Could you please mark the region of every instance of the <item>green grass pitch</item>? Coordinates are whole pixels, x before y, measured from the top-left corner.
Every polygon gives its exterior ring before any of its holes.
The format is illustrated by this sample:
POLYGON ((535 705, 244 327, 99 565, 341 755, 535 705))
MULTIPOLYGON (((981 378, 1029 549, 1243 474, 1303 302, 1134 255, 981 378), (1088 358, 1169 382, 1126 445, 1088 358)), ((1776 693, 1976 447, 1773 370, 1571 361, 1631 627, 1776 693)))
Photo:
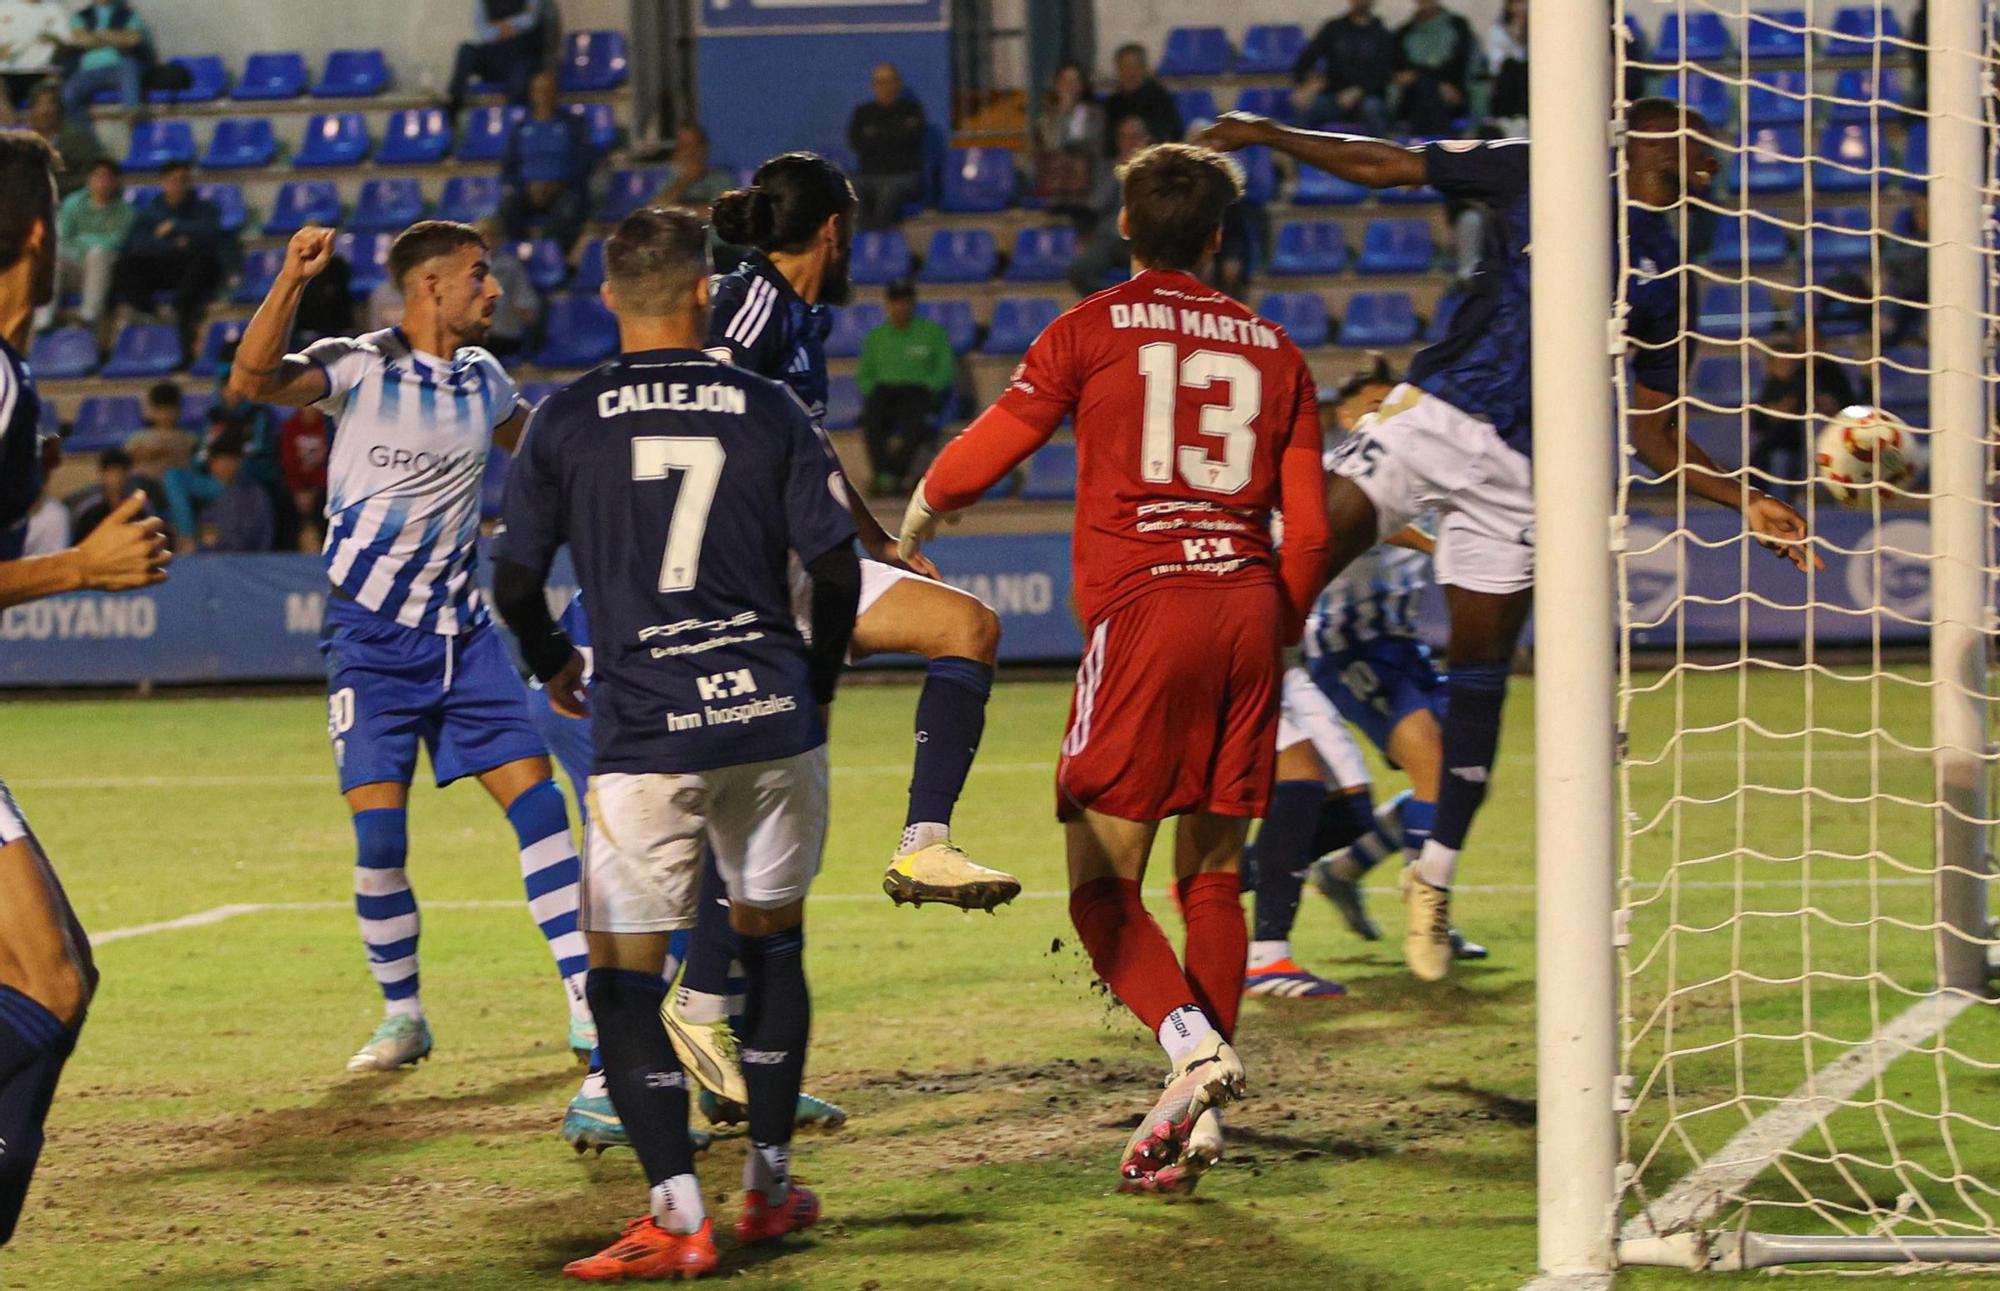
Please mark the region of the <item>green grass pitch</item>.
MULTIPOLYGON (((1532 685, 1517 688, 1495 786, 1465 862, 1458 920, 1494 957, 1431 989, 1403 974, 1395 941, 1364 946, 1308 891, 1296 939, 1300 959, 1350 985, 1344 1002, 1247 1002, 1241 1034, 1253 1095, 1230 1114, 1229 1156, 1188 1203, 1114 1194, 1117 1150, 1162 1072, 1156 1046, 1098 990, 1068 928, 1050 777, 1068 686, 1003 679, 956 833, 977 858, 1021 874, 1028 892, 996 917, 892 907, 877 886, 903 808, 913 688, 851 686, 836 708, 832 843, 807 921, 816 1028, 807 1084, 853 1114, 844 1131, 801 1136, 796 1169, 823 1194, 826 1219, 808 1235, 751 1252, 725 1241, 722 1276, 743 1286, 816 1288, 1335 1287, 1346 1291, 1517 1288, 1534 1267, 1532 685)), ((0 1258, 0 1286, 31 1288, 553 1287, 562 1262, 601 1247, 644 1202, 632 1155, 576 1158, 555 1133, 579 1073, 564 1046, 565 1014, 547 950, 523 910, 511 831, 476 785, 413 793, 411 874, 424 909, 423 976, 439 1047, 432 1061, 397 1077, 349 1077, 341 1068, 379 1013, 349 908, 350 830, 333 786, 320 699, 303 696, 0 702, 0 769, 47 845, 89 929, 128 930, 236 903, 276 906, 216 922, 127 936, 99 948, 104 984, 52 1118, 49 1150, 19 1237, 0 1258)), ((1798 740, 1692 740, 1682 774, 1634 772, 1634 819, 1667 821, 1634 851, 1634 875, 1659 879, 1666 855, 1726 854, 1638 917, 1635 944, 1740 915, 1756 960, 1783 975, 1871 953, 1890 975, 1926 980, 1920 944, 1886 937, 1871 950, 1846 923, 1871 912, 1922 916, 1922 890, 1852 882, 1929 856, 1924 813, 1853 805, 1874 791, 1929 793, 1922 759, 1854 756, 1866 742, 1818 740, 1809 781, 1834 797, 1786 793, 1807 783, 1798 740), (1851 882, 1802 888, 1797 868, 1737 860, 1739 841, 1780 854, 1811 848, 1875 858, 1825 861, 1814 873, 1851 882), (1739 766, 1761 789, 1726 807, 1703 804, 1736 782, 1739 766), (1833 921, 1784 915, 1804 898, 1833 921)), ((1799 985, 1694 995, 1682 1046, 1729 1033, 1739 1017, 1775 1034, 1801 1022, 1846 1038, 1868 1034, 1870 991, 1814 978, 1809 1006, 1799 985)), ((1725 1100, 1739 1081, 1782 1093, 1803 1074, 1800 1044, 1770 1041, 1679 1062, 1678 1084, 1725 1100)), ((1722 722, 1739 712, 1735 680, 1718 676, 1649 697, 1633 709, 1633 753, 1658 752, 1672 723, 1722 722)), ((1842 1145, 1937 1146, 1931 1059, 1891 1069, 1910 1110, 1850 1126, 1842 1145)), ((1725 1108, 1666 1136, 1657 1098, 1631 1117, 1635 1145, 1665 1141, 1646 1178, 1660 1188, 1743 1120, 1725 1108)), ((1891 686, 1886 709, 1829 682, 1812 701, 1821 723, 1922 732, 1924 693, 1891 686)), ((728 1135, 699 1165, 715 1213, 733 1217, 743 1147, 728 1135)), ((1755 713, 1772 731, 1806 710, 1798 678, 1755 678, 1755 713)), ((1731 937, 1681 935, 1677 982, 1729 967, 1731 937)), ((1952 1107, 1999 1120, 1990 1073, 1954 1073, 1952 1107)), ((1966 1173, 2000 1180, 2000 1147, 1962 1133, 1956 1146, 1966 1173)), ((1620 1288, 1714 1286, 1717 1278, 1635 1270, 1620 1288)), ((1991 1058, 2000 1052, 1983 1019, 1954 1042, 1991 1058)), ((1373 901, 1392 930, 1401 911, 1382 872, 1373 901)), ((1641 996, 1663 983, 1664 957, 1635 974, 1641 996)), ((1147 885, 1165 926, 1179 933, 1158 875, 1147 885)), ((1829 1163, 1827 1195, 1853 1195, 1829 1163)), ((1979 1285, 1949 1273, 1926 1285, 1979 1285)))

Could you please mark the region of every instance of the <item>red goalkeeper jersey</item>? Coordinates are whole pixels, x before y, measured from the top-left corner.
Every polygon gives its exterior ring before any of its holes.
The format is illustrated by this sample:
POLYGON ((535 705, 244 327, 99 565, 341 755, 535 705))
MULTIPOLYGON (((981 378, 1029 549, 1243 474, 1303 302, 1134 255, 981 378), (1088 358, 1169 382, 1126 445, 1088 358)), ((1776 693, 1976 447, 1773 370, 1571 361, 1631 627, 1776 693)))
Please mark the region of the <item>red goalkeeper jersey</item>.
POLYGON ((1153 270, 1090 297, 1060 317, 1036 340, 999 402, 942 451, 923 485, 927 501, 936 511, 967 507, 1048 439, 1066 418, 1074 417, 1079 470, 1073 552, 1075 598, 1086 625, 1155 586, 1209 582, 1233 586, 1282 580, 1294 637, 1322 582, 1326 537, 1317 395, 1305 358, 1280 328, 1185 272, 1153 270), (1274 551, 1272 511, 1285 515, 1284 543, 1274 551))

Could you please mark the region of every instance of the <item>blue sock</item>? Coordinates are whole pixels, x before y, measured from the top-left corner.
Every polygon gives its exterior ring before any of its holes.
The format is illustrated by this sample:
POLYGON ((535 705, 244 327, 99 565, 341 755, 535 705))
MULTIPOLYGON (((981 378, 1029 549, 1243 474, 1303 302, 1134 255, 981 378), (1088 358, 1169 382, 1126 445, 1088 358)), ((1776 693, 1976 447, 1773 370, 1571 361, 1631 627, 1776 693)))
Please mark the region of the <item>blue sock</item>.
POLYGON ((1400 843, 1410 861, 1415 861, 1432 835, 1437 805, 1435 801, 1418 799, 1413 796, 1402 803, 1401 817, 1403 829, 1400 843))
POLYGON ((740 958, 740 938, 731 925, 727 891, 710 850, 705 848, 695 925, 688 939, 676 1007, 692 1022, 716 1022, 728 1015, 728 1000, 733 993, 730 967, 740 958))
POLYGON ((1510 669, 1504 661, 1454 665, 1446 682, 1448 698, 1442 733, 1444 771, 1431 837, 1418 858, 1418 877, 1434 886, 1449 887, 1454 878, 1456 861, 1472 822, 1486 797, 1497 752, 1503 708, 1510 669))
POLYGON ((354 813, 352 821, 357 840, 357 859, 354 874, 357 914, 370 970, 383 994, 388 1012, 421 1015, 418 951, 420 924, 417 902, 406 875, 407 815, 403 808, 377 808, 354 813))
POLYGON ((946 832, 981 741, 994 673, 992 666, 964 657, 948 656, 930 660, 916 710, 915 727, 916 750, 902 850, 907 851, 935 840, 919 840, 919 825, 938 825, 946 832))
MULTIPOLYGON (((663 983, 671 984, 679 971, 679 966, 686 954, 690 939, 688 930, 676 930, 670 934, 668 955, 662 975, 663 983)), ((603 1068, 601 1045, 592 1049, 587 1061, 587 1077, 601 1075, 603 1068)))
POLYGON ((1322 802, 1326 800, 1325 787, 1317 780, 1279 781, 1273 788, 1266 811, 1257 833, 1254 880, 1254 941, 1275 942, 1287 940, 1296 918, 1305 871, 1313 859, 1312 846, 1322 802))
MULTIPOLYGON (((739 1025, 744 1076, 749 1098, 749 1133, 754 1149, 776 1149, 791 1142, 810 1029, 810 999, 803 967, 803 928, 796 928, 762 937, 742 937, 741 946, 746 977, 745 1010, 739 1025)), ((780 1180, 778 1191, 770 1200, 781 1198, 784 1180, 780 1180)))
POLYGON ((573 1017, 589 1019, 584 977, 588 967, 588 950, 578 924, 580 865, 571 837, 563 796, 552 780, 543 780, 517 796, 505 812, 517 836, 525 889, 530 911, 554 955, 573 1017))
POLYGON ((652 1185, 693 1171, 693 1149, 688 1133, 689 1087, 687 1077, 659 1017, 667 986, 659 974, 593 967, 587 974, 587 997, 599 1027, 603 1069, 609 1096, 652 1185))
MULTIPOLYGON (((1384 859, 1403 849, 1408 807, 1414 796, 1406 789, 1377 809, 1371 809, 1361 832, 1342 845, 1348 848, 1338 868, 1341 877, 1353 880, 1365 875, 1384 859)), ((1356 822, 1330 800, 1322 812, 1320 843, 1349 834, 1356 822)), ((1323 856, 1338 848, 1317 845, 1316 854, 1323 856)), ((1422 825, 1426 837, 1430 827, 1427 803, 1422 825)))
POLYGON ((66 1026, 37 1001, 12 988, 0 986, 0 1144, 6 1145, 0 1152, 0 1246, 6 1245, 14 1233, 43 1144, 42 1127, 60 1075, 76 1039, 76 1028, 66 1026))

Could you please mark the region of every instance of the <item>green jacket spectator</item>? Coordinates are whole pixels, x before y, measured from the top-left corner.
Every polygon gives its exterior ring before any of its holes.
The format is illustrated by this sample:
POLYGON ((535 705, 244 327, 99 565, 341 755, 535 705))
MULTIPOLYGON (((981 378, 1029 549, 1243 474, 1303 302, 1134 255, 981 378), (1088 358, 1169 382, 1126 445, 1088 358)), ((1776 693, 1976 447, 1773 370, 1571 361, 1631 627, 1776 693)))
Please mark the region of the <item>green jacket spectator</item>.
POLYGON ((875 493, 905 492, 913 479, 918 453, 937 439, 940 412, 956 378, 956 359, 944 327, 915 313, 915 290, 907 281, 890 284, 885 293, 887 320, 865 336, 856 380, 864 399, 860 420, 869 453, 875 493))
MULTIPOLYGON (((58 212, 57 223, 60 249, 64 258, 82 260, 86 251, 101 249, 114 254, 122 247, 133 226, 136 213, 121 193, 114 193, 108 201, 99 202, 97 194, 88 187, 71 194, 61 202, 58 212)), ((105 171, 115 179, 117 173, 106 166, 105 171)))
POLYGON ((864 398, 881 385, 920 387, 937 396, 950 389, 955 379, 956 362, 945 330, 937 322, 914 315, 900 327, 890 320, 870 331, 864 339, 856 378, 864 398))

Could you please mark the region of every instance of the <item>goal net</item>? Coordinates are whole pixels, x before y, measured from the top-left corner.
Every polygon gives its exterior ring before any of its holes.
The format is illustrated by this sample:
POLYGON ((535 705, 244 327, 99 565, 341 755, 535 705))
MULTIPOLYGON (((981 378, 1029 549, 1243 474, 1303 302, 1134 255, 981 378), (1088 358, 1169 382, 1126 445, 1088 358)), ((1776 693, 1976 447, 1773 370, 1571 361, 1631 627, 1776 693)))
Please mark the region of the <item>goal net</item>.
POLYGON ((1986 997, 1987 708, 1997 699, 1985 666, 1994 592, 1990 354, 1996 0, 1932 0, 1922 22, 1909 0, 1614 0, 1613 96, 1666 95, 1704 113, 1720 168, 1715 184, 1666 208, 1684 251, 1680 268, 1643 261, 1626 232, 1641 204, 1622 150, 1614 150, 1614 320, 1636 282, 1671 273, 1689 319, 1676 415, 1723 471, 1793 503, 1808 519, 1823 567, 1800 571, 1747 536, 1743 514, 1702 499, 1694 469, 1653 470, 1632 451, 1644 400, 1627 362, 1613 361, 1614 406, 1623 441, 1615 474, 1616 707, 1616 1261, 1719 1269, 1826 1263, 1861 1269, 2000 1260, 2000 1021, 1986 997), (1816 485, 1815 441, 1845 405, 1881 408, 1905 424, 1918 471, 1904 488, 1863 482, 1847 506, 1816 485))

